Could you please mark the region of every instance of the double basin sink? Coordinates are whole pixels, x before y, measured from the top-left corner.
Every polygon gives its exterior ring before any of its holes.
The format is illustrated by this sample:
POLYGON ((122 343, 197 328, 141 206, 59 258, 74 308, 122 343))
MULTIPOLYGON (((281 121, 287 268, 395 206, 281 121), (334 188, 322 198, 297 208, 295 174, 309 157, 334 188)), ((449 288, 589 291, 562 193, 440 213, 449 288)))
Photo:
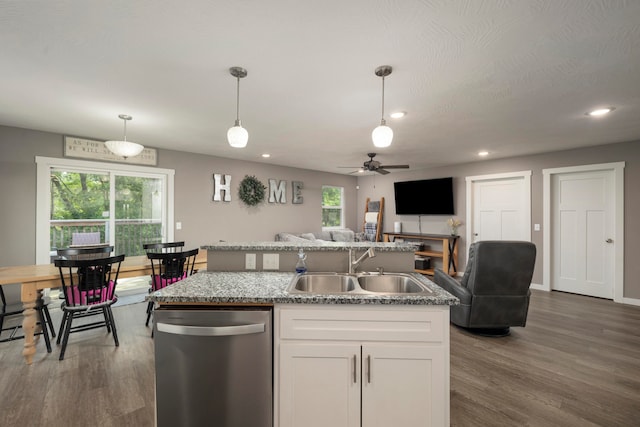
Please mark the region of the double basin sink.
POLYGON ((432 295, 431 290, 409 274, 401 273, 360 273, 356 274, 338 273, 306 273, 296 275, 287 289, 288 293, 307 294, 321 294, 325 295, 340 294, 373 294, 396 295, 432 295))

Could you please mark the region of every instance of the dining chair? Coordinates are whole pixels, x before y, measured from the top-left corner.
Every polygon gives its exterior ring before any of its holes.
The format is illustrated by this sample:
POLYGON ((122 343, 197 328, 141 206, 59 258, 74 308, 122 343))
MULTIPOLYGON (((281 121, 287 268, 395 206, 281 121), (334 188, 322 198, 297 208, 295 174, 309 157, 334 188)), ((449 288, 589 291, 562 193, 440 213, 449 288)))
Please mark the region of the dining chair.
POLYGON ((72 239, 71 246, 78 245, 89 245, 100 244, 101 240, 100 232, 73 232, 72 235, 72 239))
POLYGON ((146 253, 165 253, 180 252, 185 245, 185 241, 178 241, 174 242, 153 243, 143 244, 143 248, 146 253))
MULTIPOLYGON (((158 253, 151 252, 146 255, 151 262, 152 269, 150 293, 154 292, 179 281, 193 274, 195 267, 195 261, 200 249, 196 249, 180 252, 158 253)), ((147 316, 145 326, 148 326, 154 307, 154 301, 149 301, 147 308, 147 316)))
POLYGON ((114 246, 110 246, 105 244, 106 245, 97 245, 89 247, 75 247, 61 248, 57 249, 57 254, 59 258, 66 259, 74 259, 78 260, 83 259, 89 259, 102 258, 111 254, 114 250, 114 246))
POLYGON ((57 340, 58 345, 62 337, 62 345, 59 360, 63 360, 70 333, 93 329, 105 326, 108 333, 112 333, 115 345, 119 346, 115 321, 111 307, 118 300, 115 291, 121 264, 125 257, 125 254, 111 257, 88 259, 58 259, 54 261, 55 266, 59 268, 60 277, 63 289, 64 301, 61 306, 63 316, 57 340), (103 314, 104 320, 72 326, 74 319, 81 318, 103 314))
MULTIPOLYGON (((5 342, 24 338, 24 335, 17 335, 18 330, 22 327, 21 325, 24 309, 22 302, 17 300, 13 303, 12 299, 5 296, 4 288, 10 289, 15 286, 19 291, 20 285, 15 285, 10 285, 0 286, 0 342, 5 342), (6 326, 4 321, 8 319, 18 319, 20 323, 10 326, 6 326), (2 337, 2 333, 6 331, 11 331, 8 336, 2 337)), ((35 333, 43 335, 48 354, 52 352, 49 333, 50 331, 52 337, 56 337, 55 331, 52 322, 48 308, 51 299, 47 296, 40 299, 38 299, 34 308, 38 318, 38 324, 40 327, 40 332, 35 333)))

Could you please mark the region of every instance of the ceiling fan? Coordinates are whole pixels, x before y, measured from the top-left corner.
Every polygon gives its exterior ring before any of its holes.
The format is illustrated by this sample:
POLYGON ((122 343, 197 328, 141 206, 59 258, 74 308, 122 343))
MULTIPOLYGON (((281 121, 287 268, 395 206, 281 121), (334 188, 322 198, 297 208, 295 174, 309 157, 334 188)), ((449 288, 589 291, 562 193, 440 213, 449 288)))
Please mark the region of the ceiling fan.
MULTIPOLYGON (((376 172, 385 175, 391 173, 386 169, 408 169, 410 165, 382 165, 379 161, 373 160, 377 153, 367 153, 370 159, 364 162, 362 167, 355 171, 350 173, 358 173, 366 171, 376 172)), ((352 166, 348 168, 353 168, 352 166)))

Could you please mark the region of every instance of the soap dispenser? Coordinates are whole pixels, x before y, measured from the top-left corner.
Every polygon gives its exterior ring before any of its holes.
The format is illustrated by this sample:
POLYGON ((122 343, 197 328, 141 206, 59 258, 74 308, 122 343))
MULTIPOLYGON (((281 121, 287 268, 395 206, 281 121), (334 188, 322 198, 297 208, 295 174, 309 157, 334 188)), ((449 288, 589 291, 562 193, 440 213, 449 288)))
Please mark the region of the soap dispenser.
POLYGON ((307 270, 306 262, 305 261, 307 257, 302 248, 300 248, 298 254, 298 260, 295 267, 296 273, 301 274, 306 272, 307 270))

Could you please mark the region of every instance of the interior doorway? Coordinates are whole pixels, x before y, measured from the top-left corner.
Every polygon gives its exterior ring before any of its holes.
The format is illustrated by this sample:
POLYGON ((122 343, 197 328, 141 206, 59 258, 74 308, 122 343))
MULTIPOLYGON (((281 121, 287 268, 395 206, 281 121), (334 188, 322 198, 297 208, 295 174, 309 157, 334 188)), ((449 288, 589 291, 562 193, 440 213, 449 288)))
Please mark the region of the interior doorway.
POLYGON ((467 213, 467 232, 466 237, 467 247, 474 242, 484 240, 531 240, 531 170, 518 172, 466 177, 467 213))
POLYGON ((623 292, 624 245, 623 202, 623 176, 624 162, 543 170, 544 184, 544 220, 545 224, 543 269, 544 273, 543 289, 548 290, 556 290, 621 301, 623 292))

